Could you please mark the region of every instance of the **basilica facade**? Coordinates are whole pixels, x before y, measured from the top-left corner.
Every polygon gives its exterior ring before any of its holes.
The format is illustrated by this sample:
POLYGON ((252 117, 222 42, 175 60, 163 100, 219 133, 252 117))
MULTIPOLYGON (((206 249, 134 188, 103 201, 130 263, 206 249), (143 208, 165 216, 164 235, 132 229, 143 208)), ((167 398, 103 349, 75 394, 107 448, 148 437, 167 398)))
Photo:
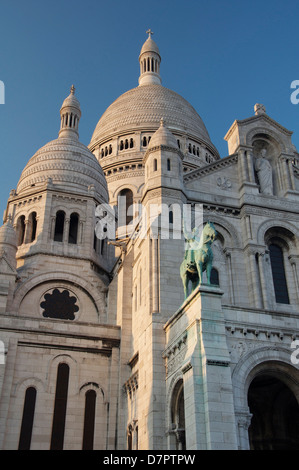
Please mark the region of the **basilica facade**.
MULTIPOLYGON (((140 72, 138 86, 123 94, 109 106, 97 123, 88 148, 79 141, 80 104, 73 86, 61 108, 59 135, 36 152, 23 170, 16 187, 10 193, 0 233, 0 449, 65 450, 198 450, 299 449, 299 375, 296 350, 299 346, 299 212, 299 155, 291 140, 292 133, 268 115, 264 105, 255 103, 249 118, 234 121, 227 132, 228 156, 220 156, 200 116, 183 97, 163 86, 160 71, 161 55, 150 30, 139 54, 140 72), (199 281, 199 271, 186 283, 184 264, 188 255, 183 213, 190 215, 189 228, 193 235, 199 213, 204 227, 211 225, 214 231, 211 247, 213 259, 199 281)), ((193 262, 198 251, 192 249, 193 262)))

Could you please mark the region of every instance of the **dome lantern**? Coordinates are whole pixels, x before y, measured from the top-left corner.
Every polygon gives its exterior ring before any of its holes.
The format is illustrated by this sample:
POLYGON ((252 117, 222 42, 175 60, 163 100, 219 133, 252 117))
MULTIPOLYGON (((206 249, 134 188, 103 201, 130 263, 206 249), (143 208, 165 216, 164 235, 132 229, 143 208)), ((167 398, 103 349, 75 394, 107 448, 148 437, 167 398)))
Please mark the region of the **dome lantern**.
POLYGON ((139 56, 140 70, 139 85, 153 84, 157 84, 161 85, 160 68, 161 58, 160 53, 158 47, 151 37, 153 33, 150 28, 147 32, 149 36, 144 44, 142 48, 139 56))
POLYGON ((79 121, 81 117, 81 113, 80 104, 78 100, 75 96, 75 89, 74 85, 72 85, 69 96, 65 99, 60 110, 61 120, 61 125, 59 133, 59 137, 66 138, 70 138, 76 140, 79 138, 78 127, 79 121))

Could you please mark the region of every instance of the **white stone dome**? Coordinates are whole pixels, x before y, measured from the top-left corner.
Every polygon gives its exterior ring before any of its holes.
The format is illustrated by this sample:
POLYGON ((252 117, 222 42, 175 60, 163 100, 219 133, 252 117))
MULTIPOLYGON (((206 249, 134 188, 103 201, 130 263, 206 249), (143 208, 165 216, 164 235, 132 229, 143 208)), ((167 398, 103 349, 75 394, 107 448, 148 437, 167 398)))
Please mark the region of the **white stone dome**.
POLYGON ((47 183, 53 184, 55 187, 76 192, 87 193, 89 187, 93 185, 95 192, 100 200, 104 202, 108 202, 108 193, 106 181, 101 167, 94 155, 89 151, 87 147, 78 141, 71 138, 65 138, 59 137, 58 139, 51 141, 37 151, 27 164, 22 173, 17 188, 17 194, 45 185, 47 183))
POLYGON ((59 133, 59 137, 55 140, 51 141, 37 151, 29 161, 23 171, 17 186, 17 194, 23 193, 47 184, 55 188, 85 194, 92 189, 94 193, 101 202, 108 202, 108 192, 106 180, 101 166, 95 157, 86 146, 79 142, 78 126, 81 115, 80 104, 75 95, 75 89, 72 85, 70 94, 64 101, 60 110, 61 120, 61 127, 59 133))
POLYGON ((116 135, 135 132, 139 130, 155 131, 159 128, 161 117, 165 120, 169 129, 172 133, 181 135, 186 134, 192 138, 207 145, 218 155, 218 152, 211 142, 208 132, 201 118, 192 106, 181 96, 175 92, 158 84, 149 84, 140 86, 130 90, 123 94, 110 105, 99 120, 91 139, 89 147, 92 151, 99 144, 116 135))

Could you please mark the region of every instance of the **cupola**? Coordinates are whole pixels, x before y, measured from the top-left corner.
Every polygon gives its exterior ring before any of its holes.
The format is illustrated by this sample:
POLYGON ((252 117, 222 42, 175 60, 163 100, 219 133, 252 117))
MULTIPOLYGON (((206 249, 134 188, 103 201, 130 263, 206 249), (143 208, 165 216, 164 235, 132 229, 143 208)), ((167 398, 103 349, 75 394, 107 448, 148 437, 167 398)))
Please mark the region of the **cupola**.
POLYGON ((161 85, 160 68, 161 58, 159 50, 157 44, 153 41, 152 36, 153 33, 150 29, 146 32, 149 36, 142 48, 139 56, 140 70, 139 85, 156 84, 161 85))
POLYGON ((74 85, 72 85, 69 96, 65 99, 60 110, 61 120, 61 125, 59 133, 59 137, 66 138, 71 138, 77 140, 79 139, 78 127, 79 121, 81 117, 81 113, 80 104, 78 100, 75 95, 75 89, 74 85))

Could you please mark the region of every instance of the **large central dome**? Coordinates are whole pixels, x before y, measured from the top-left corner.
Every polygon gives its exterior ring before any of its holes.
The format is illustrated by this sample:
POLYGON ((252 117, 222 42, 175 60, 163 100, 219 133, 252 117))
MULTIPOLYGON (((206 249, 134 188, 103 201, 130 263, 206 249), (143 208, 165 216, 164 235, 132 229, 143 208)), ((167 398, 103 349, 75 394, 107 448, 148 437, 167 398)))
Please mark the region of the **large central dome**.
MULTIPOLYGON (((149 30, 149 36, 141 48, 139 59, 140 67, 139 86, 130 90, 123 94, 110 105, 98 122, 92 136, 89 146, 90 150, 99 158, 108 157, 108 160, 101 161, 102 168, 108 168, 111 163, 110 156, 115 157, 121 149, 123 139, 134 140, 134 147, 136 151, 139 147, 138 137, 149 139, 154 132, 159 128, 161 119, 163 119, 167 127, 176 137, 180 148, 187 158, 189 153, 201 158, 201 164, 204 160, 206 149, 212 159, 219 159, 219 153, 212 143, 207 130, 201 118, 193 107, 181 96, 175 92, 163 86, 160 74, 161 55, 158 47, 151 37, 153 33, 149 30), (107 148, 111 150, 107 155, 107 148), (195 147, 195 155, 193 150, 195 147)), ((196 166, 196 159, 191 164, 196 166)))
POLYGON ((112 103, 101 117, 94 131, 90 144, 91 150, 96 145, 115 135, 122 133, 130 133, 145 129, 149 131, 156 131, 159 127, 161 118, 163 118, 169 129, 175 134, 187 134, 192 138, 201 141, 206 144, 213 147, 207 130, 201 118, 190 104, 180 95, 158 84, 141 85, 125 93, 112 103))

